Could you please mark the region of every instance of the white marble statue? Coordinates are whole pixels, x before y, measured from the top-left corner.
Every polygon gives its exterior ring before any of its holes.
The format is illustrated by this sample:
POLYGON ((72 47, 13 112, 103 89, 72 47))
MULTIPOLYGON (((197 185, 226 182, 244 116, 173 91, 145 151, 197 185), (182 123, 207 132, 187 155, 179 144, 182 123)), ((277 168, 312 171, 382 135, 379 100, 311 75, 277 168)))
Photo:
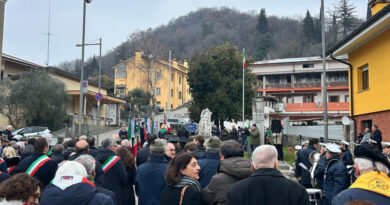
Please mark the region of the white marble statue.
POLYGON ((201 113, 199 124, 199 127, 198 134, 203 135, 205 137, 211 137, 211 128, 212 130, 211 118, 212 112, 207 108, 208 109, 204 109, 201 113))

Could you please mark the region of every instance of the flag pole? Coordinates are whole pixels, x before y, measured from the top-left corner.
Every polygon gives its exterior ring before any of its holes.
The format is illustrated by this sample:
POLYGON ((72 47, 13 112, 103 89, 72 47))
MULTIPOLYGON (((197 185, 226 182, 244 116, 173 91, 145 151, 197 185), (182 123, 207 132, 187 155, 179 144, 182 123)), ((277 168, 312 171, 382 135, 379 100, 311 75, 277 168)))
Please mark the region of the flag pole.
POLYGON ((245 111, 245 105, 244 107, 245 103, 245 66, 246 62, 245 55, 245 48, 243 48, 243 70, 242 68, 243 72, 243 81, 242 94, 243 96, 242 101, 243 99, 242 104, 242 115, 243 125, 244 127, 245 119, 244 115, 245 111))

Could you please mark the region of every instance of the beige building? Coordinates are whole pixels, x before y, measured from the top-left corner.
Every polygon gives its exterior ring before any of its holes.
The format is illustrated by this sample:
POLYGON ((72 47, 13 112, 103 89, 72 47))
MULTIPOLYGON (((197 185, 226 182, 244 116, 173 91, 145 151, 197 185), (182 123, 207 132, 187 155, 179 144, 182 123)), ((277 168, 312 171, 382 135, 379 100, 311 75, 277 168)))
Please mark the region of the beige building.
MULTIPOLYGON (((154 83, 155 81, 155 90, 156 104, 163 108, 175 109, 183 105, 191 100, 191 96, 189 90, 189 86, 187 82, 187 75, 189 68, 186 60, 182 63, 173 58, 171 66, 171 72, 169 72, 169 61, 161 60, 154 62, 154 67, 152 77, 154 83)), ((143 55, 141 51, 136 51, 134 56, 112 67, 115 71, 114 90, 116 96, 123 98, 130 91, 136 88, 141 88, 150 92, 152 91, 151 85, 148 81, 148 77, 149 73, 148 69, 151 62, 143 55)))

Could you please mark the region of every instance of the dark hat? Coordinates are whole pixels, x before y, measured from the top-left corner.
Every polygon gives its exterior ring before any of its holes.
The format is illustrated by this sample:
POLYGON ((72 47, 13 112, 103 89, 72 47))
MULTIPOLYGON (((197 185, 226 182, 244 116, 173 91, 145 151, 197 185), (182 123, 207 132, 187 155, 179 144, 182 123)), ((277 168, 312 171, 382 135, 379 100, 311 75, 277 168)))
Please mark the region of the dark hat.
POLYGON ((359 146, 357 146, 354 150, 355 159, 356 158, 362 158, 369 159, 383 163, 385 165, 390 168, 390 163, 386 157, 381 151, 370 144, 363 144, 359 146))
POLYGON ((175 135, 171 135, 168 139, 168 141, 172 143, 176 143, 179 142, 180 138, 179 137, 175 135))
POLYGON ((21 141, 28 141, 28 138, 26 136, 22 136, 20 140, 21 141))
POLYGON ((256 124, 252 124, 252 126, 256 127, 256 124))
POLYGON ((187 143, 188 141, 187 137, 183 136, 181 138, 180 136, 179 142, 182 143, 187 143))
POLYGON ((164 145, 162 140, 160 139, 156 139, 150 146, 150 151, 153 152, 159 152, 161 153, 165 151, 164 145))
POLYGON ((7 135, 3 135, 1 138, 1 142, 9 142, 8 136, 7 135))
POLYGON ((211 148, 220 148, 221 142, 221 141, 218 137, 214 136, 210 138, 206 143, 206 147, 211 148))

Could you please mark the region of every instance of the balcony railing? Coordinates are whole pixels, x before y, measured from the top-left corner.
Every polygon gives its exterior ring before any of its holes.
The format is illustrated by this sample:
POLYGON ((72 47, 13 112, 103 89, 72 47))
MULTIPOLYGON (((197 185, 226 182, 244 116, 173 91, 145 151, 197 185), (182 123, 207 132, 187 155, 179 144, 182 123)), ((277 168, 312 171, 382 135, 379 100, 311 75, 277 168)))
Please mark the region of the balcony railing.
POLYGON ((335 87, 344 86, 348 86, 348 81, 339 81, 335 82, 327 82, 327 86, 330 87, 335 87))
POLYGON ((308 88, 321 87, 321 82, 311 82, 307 83, 295 83, 295 86, 293 87, 298 88, 308 88))
MULTIPOLYGON (((304 83, 296 83, 294 84, 294 88, 318 88, 322 87, 322 83, 320 82, 308 82, 304 83)), ((281 89, 292 88, 292 84, 290 83, 267 83, 265 86, 266 89, 281 89)), ((335 82, 327 82, 327 87, 333 87, 348 86, 348 81, 339 81, 335 82)), ((261 82, 256 85, 255 84, 255 89, 263 89, 263 85, 261 82)))
POLYGON ((276 83, 268 83, 270 84, 266 84, 266 89, 279 89, 277 88, 281 89, 286 88, 291 88, 291 83, 284 84, 276 83))

